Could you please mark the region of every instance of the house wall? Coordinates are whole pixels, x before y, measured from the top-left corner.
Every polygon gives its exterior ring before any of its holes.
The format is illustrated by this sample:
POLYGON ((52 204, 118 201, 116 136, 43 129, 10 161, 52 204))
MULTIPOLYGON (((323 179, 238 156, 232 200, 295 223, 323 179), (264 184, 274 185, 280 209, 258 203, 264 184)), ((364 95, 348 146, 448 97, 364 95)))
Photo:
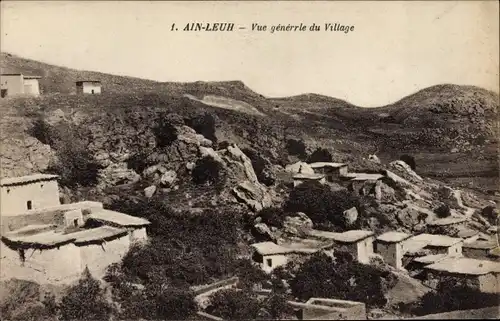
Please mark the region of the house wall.
POLYGON ((58 184, 56 179, 49 181, 44 181, 15 186, 4 186, 0 187, 0 213, 3 215, 18 215, 23 214, 28 211, 27 202, 31 200, 32 209, 38 209, 60 205, 58 184))
POLYGON ((376 245, 376 252, 380 254, 383 258, 386 263, 400 270, 403 266, 402 259, 403 259, 404 251, 403 244, 400 242, 396 243, 392 243, 378 242, 376 245))
POLYGON ((79 246, 79 249, 81 257, 81 265, 80 269, 83 271, 87 266, 93 276, 100 279, 105 275, 107 267, 113 263, 118 263, 126 254, 130 247, 130 237, 127 235, 123 236, 123 237, 106 242, 101 245, 87 245, 79 246))
POLYGON ((2 75, 0 78, 1 89, 7 89, 7 96, 11 96, 23 94, 24 92, 24 87, 23 76, 21 75, 2 75))
POLYGON ((489 249, 483 249, 467 248, 463 248, 462 251, 463 256, 468 257, 466 258, 484 259, 488 259, 488 255, 489 249))
POLYGON ((81 268, 80 253, 79 249, 73 244, 68 244, 57 248, 46 250, 35 250, 31 249, 25 250, 25 261, 23 265, 22 261, 18 252, 9 248, 2 242, 0 242, 1 246, 0 251, 1 260, 0 261, 0 270, 1 280, 6 280, 14 278, 33 281, 42 284, 68 284, 73 282, 79 278, 82 272, 81 268))
POLYGON ((39 96, 40 94, 39 80, 37 79, 24 79, 24 94, 39 96))
POLYGON ((334 250, 336 252, 341 252, 339 251, 350 253, 356 261, 357 259, 358 261, 358 247, 357 243, 346 244, 338 243, 337 243, 334 250))
POLYGON ((282 266, 287 264, 288 260, 287 256, 285 255, 267 255, 263 256, 259 254, 254 255, 258 258, 257 262, 262 270, 267 273, 269 273, 277 267, 282 266), (269 265, 267 260, 271 260, 271 264, 269 265))
POLYGON ((479 276, 478 280, 479 284, 479 288, 481 292, 490 293, 499 293, 500 287, 500 273, 490 273, 488 274, 479 276))
POLYGON ((368 262, 369 264, 370 255, 371 257, 374 253, 373 246, 374 237, 369 237, 359 242, 357 242, 357 250, 358 254, 357 258, 359 262, 367 264, 368 262))
POLYGON ((80 86, 77 86, 77 93, 79 93, 92 94, 92 90, 94 90, 94 94, 100 94, 101 92, 101 87, 103 87, 99 84, 89 83, 84 83, 80 86))
POLYGON ((77 226, 82 226, 84 223, 83 219, 82 210, 80 209, 75 209, 77 210, 72 210, 64 213, 65 225, 67 227, 73 227, 75 226, 74 222, 77 221, 76 227, 77 226))
POLYGON ((129 234, 131 243, 138 242, 144 242, 147 240, 147 236, 146 227, 141 227, 143 228, 133 229, 131 230, 129 234))

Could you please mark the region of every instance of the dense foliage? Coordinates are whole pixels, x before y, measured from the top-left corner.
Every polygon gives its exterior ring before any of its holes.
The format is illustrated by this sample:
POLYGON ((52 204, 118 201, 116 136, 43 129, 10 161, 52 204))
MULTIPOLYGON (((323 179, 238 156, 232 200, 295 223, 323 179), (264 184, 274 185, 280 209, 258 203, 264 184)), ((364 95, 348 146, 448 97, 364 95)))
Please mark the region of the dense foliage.
POLYGON ((343 255, 339 253, 335 259, 324 254, 315 254, 301 266, 290 284, 293 295, 301 300, 306 300, 312 297, 317 297, 332 298, 365 302, 370 307, 378 307, 382 306, 386 303, 385 294, 388 289, 395 285, 395 279, 390 273, 369 265, 365 265, 353 260, 348 253, 343 255))
POLYGON ((286 143, 286 149, 289 155, 296 156, 301 160, 305 160, 307 157, 306 145, 305 144, 302 140, 288 139, 286 143))
POLYGON ((93 278, 88 269, 85 269, 82 277, 77 284, 69 288, 67 294, 63 297, 59 306, 59 312, 62 320, 94 320, 99 321, 109 320, 112 312, 112 308, 105 298, 103 289, 101 289, 99 281, 93 278))
POLYGON ((282 208, 276 207, 266 207, 257 213, 257 218, 261 218, 262 222, 268 225, 269 226, 273 226, 278 228, 282 228, 287 214, 282 208))
POLYGON ((412 311, 418 315, 421 315, 446 312, 460 310, 476 309, 498 305, 498 294, 494 293, 485 293, 462 284, 457 284, 450 280, 440 283, 436 291, 429 292, 423 296, 420 302, 412 311))
POLYGON ((441 204, 441 205, 437 207, 434 211, 438 218, 445 218, 450 216, 451 215, 451 211, 449 206, 445 204, 441 204))
POLYGON ((412 170, 415 170, 416 168, 416 162, 413 156, 405 154, 400 157, 400 160, 404 162, 408 165, 409 165, 412 170))
POLYGON ((323 185, 317 182, 305 182, 292 190, 284 206, 285 212, 303 212, 307 214, 314 223, 332 223, 336 229, 341 230, 346 228, 346 223, 344 220, 342 213, 349 208, 358 206, 358 199, 352 195, 345 189, 334 191, 327 185, 323 185))
POLYGON ((322 162, 331 162, 333 161, 333 157, 331 153, 326 149, 322 148, 318 148, 307 158, 307 163, 322 162))

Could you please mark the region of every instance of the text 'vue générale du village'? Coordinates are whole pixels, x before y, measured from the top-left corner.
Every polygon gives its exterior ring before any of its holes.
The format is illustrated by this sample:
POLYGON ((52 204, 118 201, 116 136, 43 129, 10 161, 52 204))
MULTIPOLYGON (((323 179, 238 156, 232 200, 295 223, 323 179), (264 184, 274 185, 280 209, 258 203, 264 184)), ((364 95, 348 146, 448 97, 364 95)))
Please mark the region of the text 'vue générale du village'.
POLYGON ((259 32, 268 32, 272 33, 279 32, 292 32, 319 31, 342 32, 346 34, 350 32, 354 32, 355 26, 353 25, 346 25, 338 23, 324 23, 323 25, 314 23, 310 24, 310 25, 302 23, 298 24, 280 24, 272 25, 253 23, 249 27, 242 25, 238 26, 234 23, 222 22, 215 23, 199 22, 191 22, 185 24, 183 28, 177 28, 175 22, 171 26, 171 31, 192 31, 197 32, 201 31, 214 32, 228 32, 240 30, 247 30, 259 32))

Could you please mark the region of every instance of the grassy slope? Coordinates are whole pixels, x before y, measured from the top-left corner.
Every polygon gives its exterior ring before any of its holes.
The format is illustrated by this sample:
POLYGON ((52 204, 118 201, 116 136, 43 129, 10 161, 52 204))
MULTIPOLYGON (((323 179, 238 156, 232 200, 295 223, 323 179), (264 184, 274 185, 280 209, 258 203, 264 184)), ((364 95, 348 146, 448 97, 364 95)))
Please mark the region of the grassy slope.
MULTIPOLYGON (((486 119, 497 117, 498 95, 480 88, 467 86, 441 85, 424 89, 393 104, 383 107, 367 109, 354 106, 342 100, 315 94, 307 94, 283 98, 267 98, 252 91, 240 81, 223 82, 163 83, 142 79, 75 70, 46 64, 2 53, 1 58, 2 72, 19 72, 44 76, 40 83, 45 96, 40 98, 8 100, 0 103, 0 113, 7 114, 42 106, 50 111, 57 108, 79 110, 90 113, 101 112, 114 112, 135 106, 144 106, 162 109, 199 108, 218 114, 233 128, 222 128, 231 138, 238 127, 256 123, 248 121, 239 113, 207 106, 182 97, 185 93, 201 98, 205 95, 215 95, 239 100, 249 104, 267 116, 262 120, 272 131, 284 130, 287 136, 294 136, 302 138, 314 146, 326 146, 337 152, 338 160, 350 160, 353 154, 363 155, 376 152, 382 160, 388 161, 398 157, 403 153, 414 153, 420 173, 452 181, 469 183, 472 175, 481 188, 487 189, 497 185, 498 168, 497 143, 491 133, 492 123, 486 119), (476 135, 484 130, 489 142, 476 146, 471 150, 450 154, 450 147, 434 143, 424 137, 420 139, 419 146, 412 146, 400 139, 414 136, 425 130, 435 131, 445 127, 451 131, 465 128, 476 135), (74 82, 80 79, 96 79, 102 81, 105 94, 100 97, 67 96, 75 92, 74 82)), ((431 137, 439 140, 450 133, 433 132, 431 137)))

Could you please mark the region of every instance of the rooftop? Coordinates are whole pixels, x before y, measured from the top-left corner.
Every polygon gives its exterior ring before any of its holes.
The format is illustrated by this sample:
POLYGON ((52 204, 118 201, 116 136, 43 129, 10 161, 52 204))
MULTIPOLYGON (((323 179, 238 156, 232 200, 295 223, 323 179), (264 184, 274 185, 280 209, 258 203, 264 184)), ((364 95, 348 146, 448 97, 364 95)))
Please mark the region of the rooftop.
POLYGON ((434 255, 428 255, 415 258, 414 261, 417 262, 425 264, 430 264, 438 262, 446 258, 447 256, 447 254, 436 254, 434 255))
POLYGON ((448 218, 444 218, 433 220, 433 221, 428 223, 429 226, 444 226, 449 225, 462 223, 467 221, 467 218, 463 217, 446 217, 448 218))
POLYGON ((457 274, 474 275, 482 275, 490 273, 500 273, 500 263, 486 260, 481 260, 462 257, 460 258, 447 258, 440 261, 436 263, 426 266, 425 268, 430 270, 453 273, 457 274))
POLYGON ((371 231, 361 230, 352 230, 340 233, 332 232, 317 230, 310 230, 309 235, 316 237, 333 240, 337 242, 344 243, 353 243, 364 239, 375 234, 371 231))
POLYGON ((325 175, 321 174, 310 174, 302 173, 298 173, 294 175, 293 174, 293 179, 306 179, 315 180, 319 180, 325 177, 325 175))
POLYGON ((377 236, 377 241, 379 241, 389 243, 395 243, 403 241, 411 237, 411 235, 406 233, 394 231, 390 231, 383 234, 378 237, 377 236))
POLYGON ((255 243, 251 245, 259 254, 264 255, 272 255, 288 253, 290 251, 289 250, 272 242, 262 242, 258 243, 255 243))
MULTIPOLYGON (((353 181, 359 181, 376 180, 380 179, 384 177, 384 175, 380 174, 362 173, 353 173, 351 174, 355 174, 351 176, 354 177, 350 180, 353 181)), ((351 177, 350 175, 349 177, 351 177)))
POLYGON ((499 246, 496 242, 492 241, 487 241, 477 240, 477 241, 466 243, 463 246, 463 248, 478 249, 493 249, 499 246))
POLYGON ((101 83, 101 81, 97 80, 80 80, 75 82, 78 84, 85 83, 101 83))
POLYGON ((100 208, 101 209, 96 209, 92 210, 88 217, 93 219, 97 221, 101 221, 125 227, 142 226, 149 225, 150 223, 148 220, 141 218, 114 211, 100 208))
POLYGON ((330 241, 321 241, 313 239, 302 239, 298 240, 294 240, 289 242, 287 242, 278 245, 289 250, 289 252, 298 253, 314 253, 322 249, 328 248, 333 246, 334 242, 330 241))
POLYGON ((313 162, 315 163, 310 163, 309 166, 314 169, 314 168, 318 168, 329 167, 338 168, 347 166, 347 164, 345 163, 324 162, 323 162, 313 162))
POLYGON ((38 174, 34 174, 26 176, 16 177, 4 178, 0 179, 0 186, 16 186, 21 185, 38 182, 42 181, 57 180, 58 176, 57 175, 36 173, 38 174))
POLYGON ((114 238, 128 234, 127 229, 120 229, 108 226, 102 226, 97 228, 81 230, 70 233, 64 233, 63 231, 51 230, 32 235, 19 235, 14 231, 2 237, 2 239, 7 245, 18 246, 24 248, 50 248, 72 243, 79 246, 85 245, 91 243, 95 243, 99 244, 114 238))
POLYGON ((497 258, 500 258, 500 246, 498 247, 497 247, 493 249, 491 249, 488 253, 489 256, 497 258))
POLYGON ((421 249, 427 246, 436 247, 449 247, 463 241, 461 238, 455 238, 444 235, 432 234, 428 234, 424 233, 413 237, 409 239, 406 243, 406 247, 410 250, 421 249))

